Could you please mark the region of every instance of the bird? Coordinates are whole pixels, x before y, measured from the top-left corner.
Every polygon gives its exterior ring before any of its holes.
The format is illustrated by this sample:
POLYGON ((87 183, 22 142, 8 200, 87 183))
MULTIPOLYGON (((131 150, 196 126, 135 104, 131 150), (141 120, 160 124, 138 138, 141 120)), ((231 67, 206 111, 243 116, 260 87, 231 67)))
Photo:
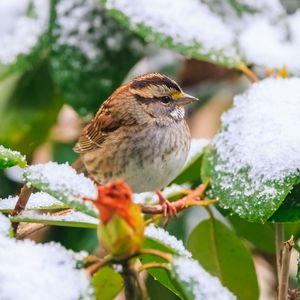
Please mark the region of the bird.
POLYGON ((191 136, 189 128, 185 120, 185 114, 184 105, 197 101, 198 99, 184 92, 180 86, 172 79, 160 73, 149 73, 137 77, 115 90, 112 95, 103 102, 95 116, 83 129, 73 150, 80 154, 80 158, 91 178, 99 184, 103 184, 122 179, 129 185, 134 193, 139 193, 151 191, 158 193, 159 204, 163 205, 165 214, 175 215, 175 213, 170 203, 165 199, 160 190, 167 185, 177 176, 184 166, 189 152, 191 141, 191 136))

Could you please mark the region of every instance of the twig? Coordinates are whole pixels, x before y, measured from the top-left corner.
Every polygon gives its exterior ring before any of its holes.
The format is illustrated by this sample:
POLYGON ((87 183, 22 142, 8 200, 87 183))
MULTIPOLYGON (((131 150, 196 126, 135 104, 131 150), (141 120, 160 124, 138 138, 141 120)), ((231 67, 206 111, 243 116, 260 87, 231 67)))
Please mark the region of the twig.
POLYGON ((239 68, 252 82, 256 82, 260 80, 259 79, 255 73, 244 63, 240 63, 238 67, 239 67, 239 68))
POLYGON ((277 276, 277 281, 279 284, 280 279, 281 265, 281 260, 282 248, 284 241, 284 225, 282 224, 276 223, 275 226, 275 238, 276 254, 276 258, 277 276))
MULTIPOLYGON (((35 232, 40 230, 50 225, 45 224, 31 223, 23 226, 16 231, 15 235, 16 239, 23 239, 35 232)), ((73 210, 68 208, 68 209, 61 210, 51 215, 56 216, 62 216, 68 213, 73 210)))
MULTIPOLYGON (((26 184, 22 187, 22 188, 17 202, 13 211, 11 214, 12 216, 16 216, 18 215, 24 210, 29 199, 33 189, 26 184)), ((19 225, 19 223, 17 222, 12 225, 14 233, 16 233, 19 225)))
POLYGON ((138 268, 138 272, 140 272, 147 269, 154 268, 163 268, 169 270, 171 270, 171 267, 169 263, 153 262, 149 263, 146 263, 142 265, 138 268))
POLYGON ((85 271, 89 276, 93 276, 94 272, 95 273, 101 268, 107 265, 110 261, 105 259, 102 260, 97 262, 95 262, 95 263, 91 265, 86 268, 85 267, 85 271))
POLYGON ((149 297, 147 289, 144 281, 142 277, 141 279, 141 276, 139 276, 138 272, 137 272, 134 270, 132 270, 133 274, 134 277, 138 286, 140 293, 142 297, 142 300, 150 300, 150 297, 149 297))
MULTIPOLYGON (((176 213, 190 206, 206 206, 216 202, 218 201, 214 199, 212 200, 201 200, 206 189, 209 183, 210 182, 206 182, 201 185, 189 194, 183 198, 179 200, 170 203, 176 209, 176 213)), ((141 205, 142 212, 148 214, 162 214, 164 213, 164 209, 162 205, 158 204, 159 205, 141 205)))
POLYGON ((284 242, 282 253, 281 265, 278 292, 278 300, 287 300, 288 298, 288 288, 289 270, 291 251, 293 247, 294 243, 294 238, 292 235, 291 237, 288 241, 284 242))
POLYGON ((144 249, 140 250, 139 254, 149 254, 153 255, 158 256, 168 261, 172 261, 173 260, 173 256, 171 254, 163 252, 159 250, 155 249, 144 249))

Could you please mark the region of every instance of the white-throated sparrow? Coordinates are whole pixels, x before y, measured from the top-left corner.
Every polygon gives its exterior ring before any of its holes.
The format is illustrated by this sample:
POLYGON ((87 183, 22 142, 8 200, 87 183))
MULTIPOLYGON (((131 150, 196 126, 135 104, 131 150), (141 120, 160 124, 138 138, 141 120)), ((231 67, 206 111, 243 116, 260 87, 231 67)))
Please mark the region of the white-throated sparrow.
POLYGON ((83 162, 89 174, 100 183, 105 183, 122 178, 127 182, 134 192, 157 191, 171 182, 184 166, 189 151, 191 139, 189 129, 184 119, 184 105, 198 99, 185 93, 184 93, 177 83, 166 76, 156 73, 151 73, 140 76, 118 88, 100 107, 94 119, 83 129, 78 142, 73 149, 80 154, 83 162))

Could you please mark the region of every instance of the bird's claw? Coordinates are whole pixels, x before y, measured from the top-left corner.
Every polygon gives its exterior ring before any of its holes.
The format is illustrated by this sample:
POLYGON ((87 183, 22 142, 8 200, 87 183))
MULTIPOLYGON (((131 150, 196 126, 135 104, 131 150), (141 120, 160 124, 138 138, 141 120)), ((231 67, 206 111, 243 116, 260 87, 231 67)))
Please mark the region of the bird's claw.
POLYGON ((167 200, 163 195, 161 192, 157 192, 158 198, 159 198, 159 202, 162 206, 163 210, 163 216, 167 218, 168 221, 169 217, 172 217, 170 218, 176 217, 177 213, 177 212, 176 208, 172 205, 172 203, 167 200))

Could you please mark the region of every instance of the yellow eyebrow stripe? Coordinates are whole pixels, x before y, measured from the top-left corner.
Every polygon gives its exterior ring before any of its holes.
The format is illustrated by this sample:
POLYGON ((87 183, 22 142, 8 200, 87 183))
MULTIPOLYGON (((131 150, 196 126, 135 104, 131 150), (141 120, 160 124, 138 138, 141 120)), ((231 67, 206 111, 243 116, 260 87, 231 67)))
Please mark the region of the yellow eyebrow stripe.
POLYGON ((174 91, 176 92, 171 93, 172 98, 175 100, 179 99, 179 98, 183 97, 183 93, 179 91, 174 91))

